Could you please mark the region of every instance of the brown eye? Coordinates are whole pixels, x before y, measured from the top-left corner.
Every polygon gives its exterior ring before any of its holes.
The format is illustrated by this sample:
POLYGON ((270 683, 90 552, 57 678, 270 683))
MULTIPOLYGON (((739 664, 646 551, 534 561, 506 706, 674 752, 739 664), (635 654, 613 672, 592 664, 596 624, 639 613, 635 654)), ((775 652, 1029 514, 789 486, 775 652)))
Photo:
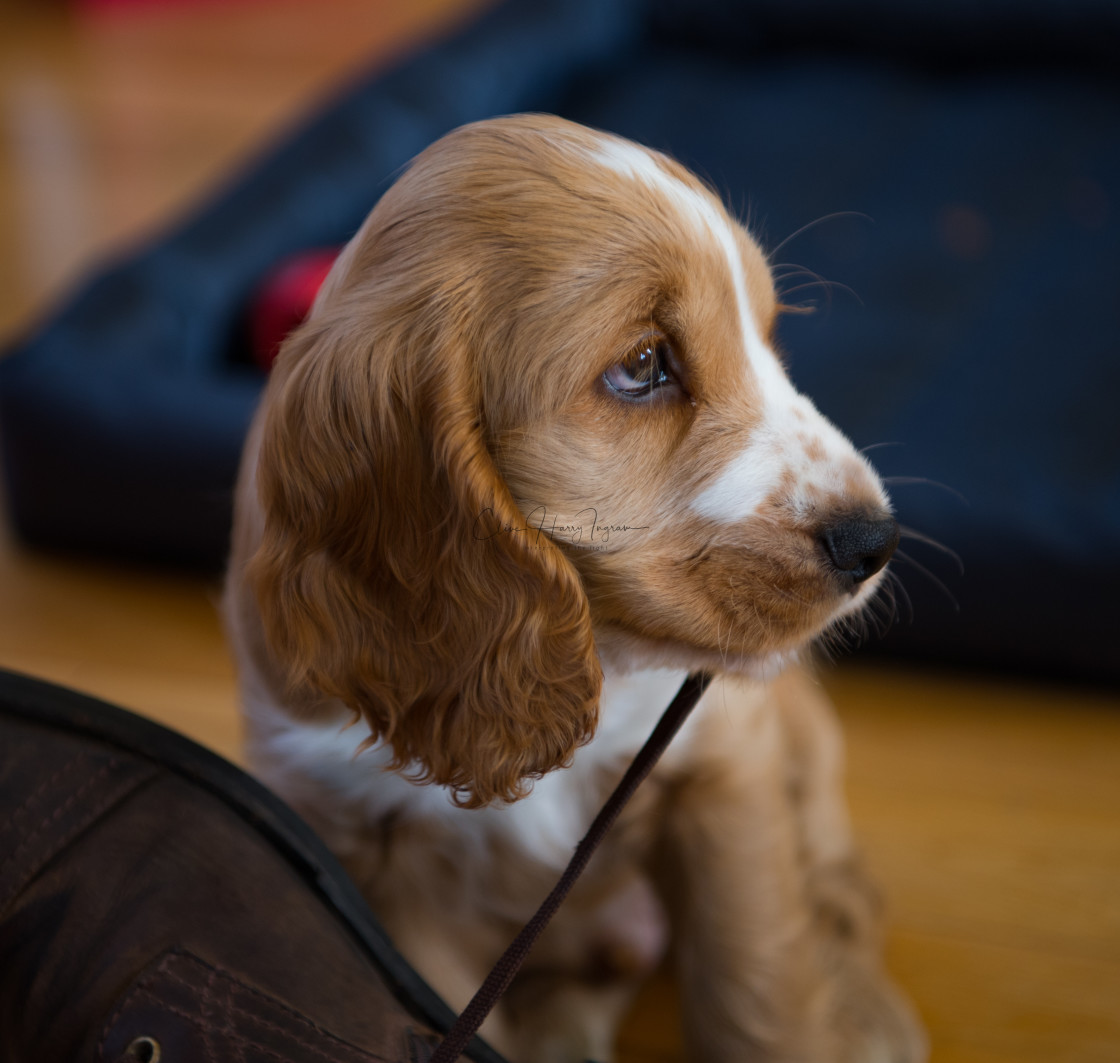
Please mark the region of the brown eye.
POLYGON ((652 398, 658 390, 668 385, 676 385, 676 380, 671 370, 672 352, 664 336, 650 336, 633 348, 624 359, 603 373, 603 380, 612 391, 627 399, 641 401, 652 398))

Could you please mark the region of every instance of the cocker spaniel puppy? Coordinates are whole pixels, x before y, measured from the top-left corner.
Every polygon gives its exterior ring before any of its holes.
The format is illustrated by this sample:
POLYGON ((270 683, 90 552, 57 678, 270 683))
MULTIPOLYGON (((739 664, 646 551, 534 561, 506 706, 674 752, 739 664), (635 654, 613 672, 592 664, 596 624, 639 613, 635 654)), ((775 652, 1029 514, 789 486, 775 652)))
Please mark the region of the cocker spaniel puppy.
POLYGON ((404 954, 452 1005, 460 1008, 551 886, 594 814, 691 668, 719 673, 686 727, 624 816, 482 1032, 511 1060, 538 1063, 610 1058, 613 1031, 638 982, 671 950, 677 966, 691 1058, 707 1061, 916 1061, 925 1055, 919 1028, 880 967, 875 900, 858 867, 841 793, 841 745, 830 707, 794 662, 808 643, 867 605, 899 534, 877 474, 789 382, 771 340, 780 308, 765 255, 709 189, 669 157, 552 117, 524 116, 482 122, 454 131, 421 154, 385 194, 335 265, 307 321, 284 345, 244 453, 227 602, 255 771, 309 819, 340 855, 404 954))

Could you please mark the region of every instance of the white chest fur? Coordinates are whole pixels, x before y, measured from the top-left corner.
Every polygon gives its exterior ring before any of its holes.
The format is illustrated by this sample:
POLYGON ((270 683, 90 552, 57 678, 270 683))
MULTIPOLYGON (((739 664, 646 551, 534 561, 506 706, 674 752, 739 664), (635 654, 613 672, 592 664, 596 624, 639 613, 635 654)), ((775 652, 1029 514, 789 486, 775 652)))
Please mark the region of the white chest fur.
MULTIPOLYGON (((345 817, 357 816, 372 822, 390 816, 439 821, 452 828, 458 836, 481 845, 494 838, 515 847, 527 857, 559 870, 564 867, 611 787, 646 739, 687 674, 683 670, 653 669, 623 675, 605 674, 600 707, 600 724, 594 739, 576 753, 573 763, 536 781, 529 796, 513 804, 498 804, 471 811, 455 806, 445 786, 418 785, 385 768, 391 757, 382 745, 357 752, 368 732, 360 725, 342 729, 337 725, 308 724, 272 718, 267 725, 268 737, 257 744, 257 759, 268 781, 283 791, 285 778, 300 778, 299 790, 305 793, 308 782, 345 817)), ((681 756, 689 741, 687 724, 666 755, 669 762, 681 756)), ((264 707, 259 702, 252 707, 259 714, 264 707)))

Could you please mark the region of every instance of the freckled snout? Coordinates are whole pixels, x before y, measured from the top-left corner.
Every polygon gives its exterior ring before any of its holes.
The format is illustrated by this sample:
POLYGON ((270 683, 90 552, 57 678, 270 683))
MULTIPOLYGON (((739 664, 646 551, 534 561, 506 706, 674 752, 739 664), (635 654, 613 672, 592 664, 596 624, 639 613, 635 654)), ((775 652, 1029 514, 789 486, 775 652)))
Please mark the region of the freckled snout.
POLYGON ((838 581, 852 590, 878 572, 886 565, 898 545, 900 533, 899 525, 892 516, 877 516, 870 518, 863 516, 845 518, 825 527, 819 535, 819 541, 838 581))

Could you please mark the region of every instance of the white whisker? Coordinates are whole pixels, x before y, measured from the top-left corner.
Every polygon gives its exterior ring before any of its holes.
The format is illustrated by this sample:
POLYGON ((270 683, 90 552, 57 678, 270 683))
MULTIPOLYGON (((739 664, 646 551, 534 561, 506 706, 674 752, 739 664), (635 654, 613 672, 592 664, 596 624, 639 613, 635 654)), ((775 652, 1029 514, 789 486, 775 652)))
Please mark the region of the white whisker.
POLYGON ((957 552, 936 540, 905 525, 900 525, 900 532, 901 538, 923 543, 955 561, 959 574, 964 575, 964 565, 963 560, 957 552))
POLYGON ((926 576, 936 587, 942 591, 952 604, 956 612, 960 612, 960 606, 956 598, 946 584, 929 569, 902 551, 896 551, 895 558, 913 567, 926 576))
POLYGON ((824 215, 810 222, 803 225, 785 238, 772 248, 767 255, 769 260, 786 246, 798 237, 824 223, 842 218, 857 218, 874 224, 874 219, 865 213, 857 211, 839 211, 824 215))

